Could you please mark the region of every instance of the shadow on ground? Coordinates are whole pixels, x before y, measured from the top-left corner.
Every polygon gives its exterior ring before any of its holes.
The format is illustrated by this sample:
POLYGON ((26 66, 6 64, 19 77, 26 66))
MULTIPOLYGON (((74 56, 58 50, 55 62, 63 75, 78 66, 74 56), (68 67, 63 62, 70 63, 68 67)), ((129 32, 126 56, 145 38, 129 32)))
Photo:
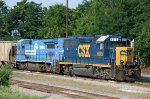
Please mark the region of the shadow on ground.
POLYGON ((139 80, 139 82, 143 82, 150 83, 150 76, 143 76, 143 74, 139 80))

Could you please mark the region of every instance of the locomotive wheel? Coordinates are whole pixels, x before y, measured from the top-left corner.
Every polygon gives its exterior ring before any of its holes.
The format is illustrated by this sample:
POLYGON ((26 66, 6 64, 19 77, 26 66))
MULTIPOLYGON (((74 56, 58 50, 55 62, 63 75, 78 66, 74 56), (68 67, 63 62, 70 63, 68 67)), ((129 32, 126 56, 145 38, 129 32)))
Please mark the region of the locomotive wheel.
POLYGON ((118 81, 124 81, 125 79, 125 74, 124 70, 117 70, 115 79, 118 81))
POLYGON ((93 70, 94 68, 93 72, 93 76, 96 78, 100 78, 100 68, 98 68, 94 67, 93 70))
POLYGON ((65 66, 61 66, 61 74, 65 74, 65 66))
POLYGON ((108 69, 101 70, 102 74, 101 72, 101 77, 103 80, 107 80, 111 79, 110 74, 110 70, 109 69, 108 69))
POLYGON ((16 66, 17 69, 22 70, 26 69, 27 67, 26 63, 17 63, 16 66))
POLYGON ((69 74, 72 78, 74 75, 73 67, 71 65, 69 68, 69 74))
POLYGON ((45 70, 46 68, 46 72, 50 72, 51 70, 51 69, 47 64, 45 70))
POLYGON ((141 69, 137 69, 139 70, 134 71, 134 76, 135 80, 136 78, 138 81, 141 76, 141 69))
POLYGON ((16 68, 19 69, 20 69, 19 66, 20 68, 20 63, 16 63, 16 68))
POLYGON ((105 70, 106 78, 104 79, 108 80, 111 79, 110 74, 110 70, 108 69, 105 70))
POLYGON ((103 73, 102 79, 105 80, 106 79, 106 75, 104 74, 103 73))

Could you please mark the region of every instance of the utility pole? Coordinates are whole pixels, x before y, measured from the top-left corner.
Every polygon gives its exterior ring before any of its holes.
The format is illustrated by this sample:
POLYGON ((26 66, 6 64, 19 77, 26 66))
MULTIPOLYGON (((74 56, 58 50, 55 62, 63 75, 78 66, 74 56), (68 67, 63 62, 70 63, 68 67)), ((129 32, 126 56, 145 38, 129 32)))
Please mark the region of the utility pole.
POLYGON ((66 38, 68 38, 68 0, 66 0, 66 38))

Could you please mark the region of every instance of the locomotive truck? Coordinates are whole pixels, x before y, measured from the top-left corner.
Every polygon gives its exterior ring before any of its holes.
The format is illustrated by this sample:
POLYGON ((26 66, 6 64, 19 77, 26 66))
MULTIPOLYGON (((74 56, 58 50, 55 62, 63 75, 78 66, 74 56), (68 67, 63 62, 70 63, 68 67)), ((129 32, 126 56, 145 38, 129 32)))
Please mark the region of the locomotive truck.
POLYGON ((136 62, 138 61, 134 61, 134 51, 132 47, 130 47, 130 42, 131 42, 126 36, 116 35, 101 35, 93 37, 91 36, 69 37, 67 38, 43 39, 39 40, 40 39, 23 39, 17 42, 16 64, 17 69, 23 69, 39 71, 50 72, 54 73, 65 74, 73 76, 73 75, 86 76, 98 78, 103 79, 113 79, 119 81, 135 81, 135 80, 140 78, 141 74, 140 65, 136 62))

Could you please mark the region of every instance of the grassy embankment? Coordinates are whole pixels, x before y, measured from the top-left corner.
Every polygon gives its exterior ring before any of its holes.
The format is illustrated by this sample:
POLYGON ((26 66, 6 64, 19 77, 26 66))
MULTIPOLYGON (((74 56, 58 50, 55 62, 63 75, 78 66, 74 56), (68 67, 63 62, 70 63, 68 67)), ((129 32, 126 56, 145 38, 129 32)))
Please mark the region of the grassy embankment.
POLYGON ((30 96, 20 92, 16 90, 12 90, 11 88, 2 86, 0 88, 0 99, 38 99, 38 97, 34 96, 30 96))
POLYGON ((35 96, 30 96, 20 92, 16 90, 11 89, 10 85, 10 81, 12 73, 12 72, 11 68, 7 65, 0 65, 0 99, 37 99, 37 97, 35 96))

